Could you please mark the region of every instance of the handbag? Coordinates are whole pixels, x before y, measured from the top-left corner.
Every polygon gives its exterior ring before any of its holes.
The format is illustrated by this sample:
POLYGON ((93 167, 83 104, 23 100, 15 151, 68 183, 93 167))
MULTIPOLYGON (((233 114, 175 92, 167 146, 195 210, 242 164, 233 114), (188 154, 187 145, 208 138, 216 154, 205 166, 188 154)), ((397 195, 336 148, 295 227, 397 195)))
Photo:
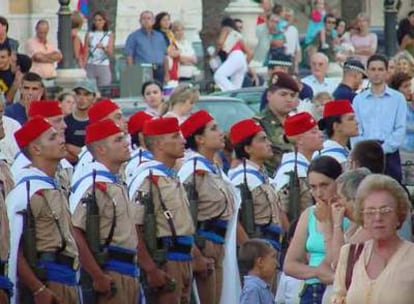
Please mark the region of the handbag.
POLYGON ((346 290, 348 290, 352 282, 352 278, 353 270, 355 264, 359 258, 360 255, 364 247, 364 243, 360 243, 356 244, 351 244, 348 256, 346 269, 346 273, 345 282, 346 290))

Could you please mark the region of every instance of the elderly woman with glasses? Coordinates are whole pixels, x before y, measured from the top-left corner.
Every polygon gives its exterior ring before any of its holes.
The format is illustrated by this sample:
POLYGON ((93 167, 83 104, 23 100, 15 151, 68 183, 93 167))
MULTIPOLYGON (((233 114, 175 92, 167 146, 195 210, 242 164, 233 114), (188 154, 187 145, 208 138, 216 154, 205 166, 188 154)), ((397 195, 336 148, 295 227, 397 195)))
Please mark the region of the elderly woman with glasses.
POLYGON ((406 304, 413 303, 414 277, 414 243, 402 240, 397 233, 410 210, 409 200, 405 191, 396 180, 384 175, 374 174, 365 178, 358 188, 356 199, 355 217, 357 222, 370 232, 372 239, 356 246, 346 245, 341 248, 338 266, 335 274, 333 303, 337 304, 348 303, 367 303, 384 304, 391 303, 406 304))

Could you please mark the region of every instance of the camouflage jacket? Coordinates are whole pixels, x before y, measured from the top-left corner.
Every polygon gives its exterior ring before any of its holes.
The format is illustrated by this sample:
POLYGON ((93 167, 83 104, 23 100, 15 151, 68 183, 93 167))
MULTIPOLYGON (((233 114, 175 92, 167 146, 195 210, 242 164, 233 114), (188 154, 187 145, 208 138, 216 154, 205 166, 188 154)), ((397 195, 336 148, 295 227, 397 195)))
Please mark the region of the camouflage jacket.
POLYGON ((293 151, 293 146, 290 144, 285 142, 283 138, 284 132, 283 126, 277 116, 270 111, 267 106, 261 113, 253 118, 258 121, 263 128, 272 144, 273 151, 274 155, 272 159, 266 162, 266 168, 270 176, 273 176, 277 168, 279 167, 283 153, 289 152, 293 151))

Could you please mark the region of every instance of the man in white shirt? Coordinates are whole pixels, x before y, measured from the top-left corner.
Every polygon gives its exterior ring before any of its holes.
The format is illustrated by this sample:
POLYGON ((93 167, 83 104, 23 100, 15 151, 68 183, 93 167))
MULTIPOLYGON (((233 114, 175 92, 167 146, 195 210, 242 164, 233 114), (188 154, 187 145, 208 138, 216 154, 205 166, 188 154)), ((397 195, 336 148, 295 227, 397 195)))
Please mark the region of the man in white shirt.
POLYGON ((294 71, 298 73, 298 66, 301 59, 301 50, 299 37, 299 33, 297 28, 294 24, 294 10, 290 8, 285 8, 285 18, 288 22, 288 26, 286 27, 285 34, 285 40, 286 38, 285 47, 285 54, 292 56, 294 65, 294 71))
POLYGON ((319 52, 314 54, 313 54, 310 60, 311 70, 311 75, 307 76, 302 79, 302 82, 308 85, 312 88, 314 95, 318 94, 320 92, 327 92, 332 95, 332 94, 338 85, 340 79, 329 78, 326 76, 329 64, 329 58, 324 54, 319 52))

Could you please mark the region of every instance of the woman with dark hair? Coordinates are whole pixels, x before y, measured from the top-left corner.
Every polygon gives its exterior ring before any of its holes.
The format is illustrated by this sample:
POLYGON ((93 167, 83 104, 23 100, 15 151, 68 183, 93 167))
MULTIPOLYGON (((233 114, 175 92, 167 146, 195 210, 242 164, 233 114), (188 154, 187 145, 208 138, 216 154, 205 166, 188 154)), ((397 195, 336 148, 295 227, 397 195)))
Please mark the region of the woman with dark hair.
MULTIPOLYGON (((281 217, 282 215, 277 204, 277 193, 274 188, 274 181, 268 177, 264 164, 266 160, 270 159, 273 155, 271 144, 265 132, 258 122, 252 119, 248 119, 235 123, 230 130, 230 139, 233 146, 237 159, 242 162, 236 167, 230 170, 228 175, 234 185, 239 189, 246 186, 252 196, 251 204, 242 197, 241 216, 241 224, 250 237, 261 238, 270 242, 276 251, 281 252, 282 221, 281 217), (253 211, 253 214, 249 213, 249 209, 253 211)), ((276 291, 276 275, 270 283, 270 288, 274 294, 276 291)), ((285 221, 285 228, 287 229, 287 221, 285 221)))
POLYGON ((152 116, 143 111, 138 111, 131 116, 128 121, 128 132, 131 137, 131 157, 125 167, 125 175, 127 184, 136 176, 138 167, 143 163, 149 161, 153 159, 152 153, 147 150, 145 144, 143 134, 142 134, 144 123, 148 120, 152 119, 152 116))
POLYGON ((403 145, 400 148, 400 154, 402 167, 403 177, 403 184, 408 185, 414 185, 414 175, 413 171, 414 159, 414 113, 413 94, 411 86, 412 77, 408 74, 399 72, 393 76, 389 85, 393 89, 397 90, 403 94, 407 102, 407 111, 406 128, 406 132, 403 145))
POLYGON ((300 304, 315 303, 322 303, 322 299, 327 285, 333 283, 334 273, 330 265, 332 259, 327 255, 327 248, 331 245, 333 228, 331 222, 331 203, 336 195, 336 185, 335 180, 339 177, 342 172, 342 167, 334 158, 327 156, 322 156, 313 160, 310 164, 307 173, 307 177, 311 193, 316 203, 316 204, 306 209, 301 215, 293 238, 287 252, 284 267, 286 274, 301 280, 305 280, 305 284, 300 296, 300 304))
POLYGON ((156 117, 160 116, 163 111, 162 107, 163 105, 162 85, 156 80, 152 80, 146 82, 142 85, 141 94, 144 100, 147 105, 144 111, 152 117, 156 117))
POLYGON ((324 141, 323 148, 319 153, 315 153, 315 157, 324 155, 333 157, 345 168, 348 160, 349 150, 347 146, 351 137, 358 135, 358 124, 355 118, 355 114, 350 102, 347 100, 334 100, 325 104, 323 112, 323 118, 318 121, 319 128, 325 132, 328 139, 324 141))
POLYGON ((96 80, 97 86, 105 86, 110 84, 112 80, 110 65, 110 57, 113 53, 114 38, 112 33, 109 29, 109 21, 105 13, 101 11, 98 11, 93 14, 93 20, 90 31, 88 31, 85 37, 85 53, 87 57, 87 62, 86 69, 88 78, 96 80))
POLYGON ((171 19, 170 15, 166 12, 162 12, 156 15, 153 29, 158 31, 163 34, 168 46, 167 51, 169 59, 169 80, 174 80, 178 81, 179 78, 178 71, 180 60, 180 53, 178 47, 177 41, 174 34, 171 29, 171 19))
POLYGON ((231 17, 226 17, 222 20, 220 33, 216 45, 216 55, 219 55, 220 50, 226 54, 226 58, 224 61, 216 71, 213 78, 222 91, 232 90, 241 88, 246 73, 248 69, 248 63, 252 58, 253 53, 246 45, 241 34, 235 29, 234 21, 231 17))
POLYGON ((178 173, 179 179, 183 182, 187 189, 197 193, 198 198, 193 220, 196 227, 198 227, 196 234, 196 243, 193 262, 196 282, 201 303, 219 303, 221 298, 221 303, 236 303, 239 290, 238 273, 236 253, 236 229, 238 242, 242 243, 248 238, 237 220, 237 211, 240 203, 237 199, 234 188, 227 176, 214 162, 215 154, 224 147, 224 135, 217 123, 206 111, 202 110, 191 115, 181 126, 181 130, 186 142, 186 147, 194 152, 187 158, 178 173), (225 255, 227 263, 223 263, 225 255))

